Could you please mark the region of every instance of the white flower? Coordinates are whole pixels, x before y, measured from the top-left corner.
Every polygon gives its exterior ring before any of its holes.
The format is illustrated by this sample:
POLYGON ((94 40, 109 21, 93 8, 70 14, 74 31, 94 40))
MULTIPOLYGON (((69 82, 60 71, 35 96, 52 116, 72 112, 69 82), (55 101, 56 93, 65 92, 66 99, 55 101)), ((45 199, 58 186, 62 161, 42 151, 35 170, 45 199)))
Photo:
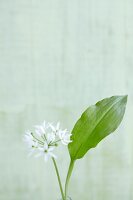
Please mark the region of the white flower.
POLYGON ((28 130, 25 132, 24 141, 27 143, 28 147, 32 147, 34 143, 32 133, 31 135, 31 131, 28 130))
POLYGON ((71 142, 72 142, 70 139, 71 134, 68 133, 67 129, 63 130, 60 129, 60 123, 58 122, 55 126, 50 123, 46 123, 45 120, 41 125, 37 125, 36 124, 35 129, 33 132, 29 131, 26 131, 24 138, 24 140, 28 146, 30 153, 29 155, 31 155, 37 152, 39 152, 39 154, 35 157, 43 156, 45 161, 47 161, 49 157, 57 158, 53 152, 54 148, 55 150, 59 144, 60 143, 67 145, 71 142))
POLYGON ((35 151, 38 146, 38 141, 35 141, 32 135, 31 131, 27 130, 29 131, 26 131, 24 138, 24 140, 28 146, 30 154, 29 152, 28 156, 31 156, 35 151))
POLYGON ((53 143, 54 142, 56 137, 54 133, 52 132, 50 133, 48 133, 47 136, 47 141, 48 145, 49 143, 53 143))
POLYGON ((33 143, 32 147, 29 148, 29 152, 28 156, 32 156, 31 155, 36 152, 38 146, 38 142, 37 141, 33 143))
POLYGON ((65 130, 61 131, 60 130, 58 134, 60 139, 62 143, 62 144, 67 145, 71 142, 73 141, 70 140, 70 136, 73 134, 69 134, 66 128, 65 130))
POLYGON ((60 122, 58 122, 55 127, 54 125, 53 127, 52 123, 49 123, 49 125, 52 130, 55 134, 58 134, 58 132, 60 129, 60 122))
POLYGON ((46 163, 49 157, 57 158, 56 157, 52 152, 54 149, 54 147, 50 147, 45 143, 43 147, 39 147, 38 150, 39 150, 39 154, 38 154, 34 157, 38 157, 43 156, 46 163))
POLYGON ((48 127, 49 127, 47 123, 44 121, 41 125, 37 125, 35 126, 35 130, 36 134, 40 137, 44 135, 45 134, 48 127))

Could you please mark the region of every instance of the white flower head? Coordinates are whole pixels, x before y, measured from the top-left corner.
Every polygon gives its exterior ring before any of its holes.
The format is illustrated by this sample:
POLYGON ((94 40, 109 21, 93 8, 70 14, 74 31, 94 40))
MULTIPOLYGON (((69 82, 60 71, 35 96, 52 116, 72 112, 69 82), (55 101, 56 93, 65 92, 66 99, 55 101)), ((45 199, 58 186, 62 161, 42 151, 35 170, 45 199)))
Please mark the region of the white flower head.
POLYGON ((37 125, 35 126, 35 130, 36 134, 40 137, 44 135, 45 133, 46 135, 46 130, 48 129, 49 125, 44 121, 41 125, 37 125))
POLYGON ((54 147, 50 147, 45 143, 43 147, 40 147, 38 148, 39 154, 38 154, 34 157, 38 157, 43 156, 44 157, 44 161, 47 162, 48 160, 48 158, 53 157, 51 158, 56 158, 56 157, 53 152, 52 154, 53 149, 54 151, 54 147))
POLYGON ((59 137, 62 143, 62 144, 67 145, 71 142, 73 141, 71 140, 70 139, 70 138, 72 134, 69 134, 67 130, 66 128, 65 130, 61 131, 63 130, 59 131, 59 137))
POLYGON ((55 127, 52 123, 49 123, 49 126, 56 135, 57 135, 60 129, 60 123, 59 121, 56 125, 55 127))
POLYGON ((56 135, 52 132, 50 133, 48 133, 47 136, 47 140, 48 144, 53 143, 55 141, 56 135))
POLYGON ((60 143, 64 144, 62 145, 67 145, 71 142, 73 142, 70 140, 71 134, 66 130, 68 129, 62 130, 61 130, 60 126, 60 122, 58 122, 55 126, 52 124, 44 121, 41 125, 37 125, 36 124, 35 129, 33 132, 29 131, 26 131, 24 138, 24 140, 28 146, 30 153, 30 155, 38 153, 35 157, 43 156, 45 161, 47 161, 49 157, 56 158, 55 154, 53 152, 59 144, 60 143))

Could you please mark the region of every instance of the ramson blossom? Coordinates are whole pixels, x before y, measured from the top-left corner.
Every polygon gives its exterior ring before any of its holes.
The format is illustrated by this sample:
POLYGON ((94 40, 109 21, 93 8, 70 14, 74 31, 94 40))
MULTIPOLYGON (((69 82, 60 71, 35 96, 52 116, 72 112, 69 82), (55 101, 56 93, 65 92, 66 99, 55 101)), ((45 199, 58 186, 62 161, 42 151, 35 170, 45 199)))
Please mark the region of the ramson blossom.
POLYGON ((53 149, 54 151, 54 147, 49 147, 48 144, 45 143, 43 147, 40 147, 38 148, 39 152, 36 156, 37 157, 43 156, 45 161, 47 161, 49 157, 57 158, 56 157, 53 152, 52 154, 53 149))
POLYGON ((38 157, 43 156, 45 161, 47 161, 49 157, 54 158, 56 158, 56 156, 53 152, 57 147, 61 142, 63 145, 67 145, 71 142, 73 142, 70 140, 71 134, 66 130, 68 129, 62 130, 60 127, 60 123, 58 122, 55 126, 51 123, 48 123, 44 121, 41 125, 36 125, 34 130, 33 132, 29 131, 29 130, 25 132, 24 140, 26 143, 29 149, 30 153, 30 155, 35 154, 35 157, 38 157))

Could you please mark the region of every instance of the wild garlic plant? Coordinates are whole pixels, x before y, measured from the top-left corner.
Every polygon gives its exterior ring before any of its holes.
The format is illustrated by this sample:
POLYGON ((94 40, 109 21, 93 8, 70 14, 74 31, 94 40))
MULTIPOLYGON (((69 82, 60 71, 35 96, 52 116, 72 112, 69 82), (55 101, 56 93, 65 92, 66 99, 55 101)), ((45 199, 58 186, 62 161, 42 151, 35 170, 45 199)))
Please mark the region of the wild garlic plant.
POLYGON ((28 147, 29 151, 29 156, 33 155, 34 153, 35 157, 39 157, 41 156, 43 157, 45 162, 47 162, 50 157, 53 161, 58 179, 61 192, 62 198, 64 198, 63 190, 59 173, 56 162, 56 160, 55 160, 57 157, 54 152, 57 147, 61 144, 67 146, 73 140, 70 140, 71 134, 66 130, 68 129, 62 130, 60 127, 60 122, 59 122, 55 125, 54 125, 51 123, 45 121, 40 125, 38 125, 34 126, 34 130, 33 132, 29 130, 26 131, 24 136, 24 140, 26 143, 28 147))
POLYGON ((94 105, 87 108, 83 113, 80 118, 76 123, 70 134, 67 129, 63 130, 60 128, 60 124, 59 122, 55 125, 52 124, 45 121, 40 125, 36 125, 33 132, 28 130, 25 134, 24 139, 28 147, 29 151, 29 155, 35 155, 35 157, 43 156, 45 163, 51 158, 53 162, 57 176, 59 184, 62 200, 68 200, 68 188, 69 182, 74 166, 76 160, 83 158, 86 153, 92 148, 96 147, 100 141, 111 133, 115 131, 121 122, 123 118, 125 111, 127 100, 127 96, 112 96, 112 97, 104 99, 98 102, 94 105), (70 163, 67 174, 66 178, 65 187, 63 188, 56 161, 57 155, 54 153, 56 148, 61 144, 67 146, 68 146, 68 150, 70 157, 70 163))

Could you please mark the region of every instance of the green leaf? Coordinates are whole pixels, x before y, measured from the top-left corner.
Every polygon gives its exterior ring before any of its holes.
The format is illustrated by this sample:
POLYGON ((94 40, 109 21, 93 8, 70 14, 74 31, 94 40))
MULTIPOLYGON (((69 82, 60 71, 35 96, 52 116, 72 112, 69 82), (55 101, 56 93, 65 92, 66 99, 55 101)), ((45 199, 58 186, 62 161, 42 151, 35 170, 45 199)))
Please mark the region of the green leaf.
POLYGON ((97 146, 97 145, 100 141, 111 133, 115 131, 121 122, 123 118, 127 101, 127 96, 115 96, 101 100, 94 105, 89 107, 82 115, 75 125, 72 131, 71 141, 72 139, 72 141, 68 146, 71 159, 72 160, 80 159, 81 158, 86 154, 88 150, 97 146))

